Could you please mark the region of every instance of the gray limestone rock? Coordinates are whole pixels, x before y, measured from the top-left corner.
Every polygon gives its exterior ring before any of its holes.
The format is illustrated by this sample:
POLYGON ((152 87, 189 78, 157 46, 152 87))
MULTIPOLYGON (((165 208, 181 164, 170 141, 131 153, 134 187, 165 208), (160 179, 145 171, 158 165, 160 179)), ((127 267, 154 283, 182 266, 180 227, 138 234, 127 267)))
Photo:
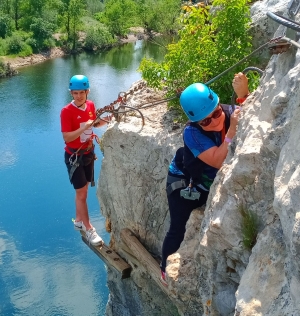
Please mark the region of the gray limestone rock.
MULTIPOLYGON (((114 276, 114 272, 108 269, 108 282, 110 297, 107 307, 107 316, 168 315, 227 315, 243 316, 250 315, 300 315, 300 266, 299 262, 300 252, 300 123, 300 51, 293 48, 287 52, 272 56, 268 63, 258 89, 254 91, 244 104, 237 134, 230 148, 228 155, 213 184, 205 209, 194 210, 188 222, 186 234, 179 251, 168 258, 167 274, 168 288, 163 292, 147 272, 147 267, 142 266, 126 247, 120 236, 120 231, 126 227, 133 231, 147 250, 159 261, 162 243, 169 224, 169 217, 165 189, 165 182, 169 164, 177 148, 182 145, 182 125, 173 129, 173 113, 168 111, 165 103, 142 111, 145 116, 145 126, 141 130, 141 119, 135 114, 128 116, 122 121, 110 125, 102 140, 104 155, 98 186, 98 194, 102 213, 111 223, 111 245, 133 268, 131 279, 121 280, 114 276), (239 210, 241 205, 258 217, 258 233, 255 245, 252 249, 246 249, 243 244, 242 216, 239 210)), ((268 6, 283 14, 288 1, 257 1, 251 9, 254 16, 264 13, 268 6)), ((129 99, 130 104, 138 106, 155 98, 160 99, 164 96, 147 88, 129 99)), ((267 37, 275 35, 276 26, 273 22, 266 32, 267 37)))

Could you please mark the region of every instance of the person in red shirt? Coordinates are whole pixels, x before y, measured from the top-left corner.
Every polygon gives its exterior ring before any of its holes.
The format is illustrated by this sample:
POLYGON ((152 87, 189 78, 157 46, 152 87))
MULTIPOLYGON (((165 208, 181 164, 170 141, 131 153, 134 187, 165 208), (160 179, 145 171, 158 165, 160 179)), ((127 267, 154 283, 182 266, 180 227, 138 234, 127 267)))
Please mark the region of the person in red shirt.
POLYGON ((73 185, 76 193, 75 195, 76 217, 74 223, 75 230, 81 230, 85 232, 87 240, 93 245, 97 246, 102 244, 103 240, 97 233, 95 229, 90 222, 89 218, 87 202, 88 187, 89 183, 93 183, 94 173, 94 162, 95 158, 93 140, 93 134, 92 127, 99 127, 106 124, 107 120, 99 120, 94 122, 97 117, 94 103, 87 99, 90 85, 87 77, 82 75, 75 75, 70 79, 69 88, 73 100, 61 110, 61 130, 65 144, 65 163, 68 170, 70 181, 73 185))

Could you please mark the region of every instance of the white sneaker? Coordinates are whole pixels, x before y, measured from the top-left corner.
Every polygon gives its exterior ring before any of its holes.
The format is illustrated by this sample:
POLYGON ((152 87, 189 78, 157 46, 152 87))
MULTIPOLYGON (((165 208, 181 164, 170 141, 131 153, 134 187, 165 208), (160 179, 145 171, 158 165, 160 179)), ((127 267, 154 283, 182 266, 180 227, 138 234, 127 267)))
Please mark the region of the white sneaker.
POLYGON ((84 231, 85 233, 86 229, 85 226, 82 221, 74 221, 76 220, 73 221, 74 225, 74 229, 77 231, 84 231))
POLYGON ((90 244, 92 244, 94 246, 101 246, 104 242, 101 237, 97 234, 96 230, 94 227, 86 231, 86 237, 90 244))

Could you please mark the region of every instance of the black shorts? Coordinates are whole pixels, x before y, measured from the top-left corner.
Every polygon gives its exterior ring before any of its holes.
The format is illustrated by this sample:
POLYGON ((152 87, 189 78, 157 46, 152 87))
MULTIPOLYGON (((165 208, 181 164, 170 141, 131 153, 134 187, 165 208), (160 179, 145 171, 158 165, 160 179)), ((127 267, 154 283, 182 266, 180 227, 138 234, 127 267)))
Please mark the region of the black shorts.
MULTIPOLYGON (((91 152, 82 156, 82 160, 80 164, 76 169, 73 174, 72 179, 70 179, 70 181, 73 185, 75 189, 79 189, 83 187, 89 182, 93 181, 94 169, 94 154, 95 153, 91 152)), ((65 163, 67 167, 68 173, 69 175, 72 166, 70 164, 69 159, 71 155, 69 153, 65 152, 64 159, 65 159, 65 163)), ((78 158, 79 160, 79 155, 78 158)))

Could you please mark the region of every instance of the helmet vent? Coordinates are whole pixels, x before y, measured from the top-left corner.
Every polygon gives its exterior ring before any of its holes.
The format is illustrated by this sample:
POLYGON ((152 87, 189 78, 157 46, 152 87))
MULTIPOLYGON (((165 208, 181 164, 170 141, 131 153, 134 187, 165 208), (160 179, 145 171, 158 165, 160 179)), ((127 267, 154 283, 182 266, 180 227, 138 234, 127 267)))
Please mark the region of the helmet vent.
POLYGON ((192 116, 194 116, 194 112, 192 111, 188 111, 188 113, 192 116))
POLYGON ((214 98, 211 90, 208 86, 209 94, 208 98, 211 100, 214 100, 214 98))

